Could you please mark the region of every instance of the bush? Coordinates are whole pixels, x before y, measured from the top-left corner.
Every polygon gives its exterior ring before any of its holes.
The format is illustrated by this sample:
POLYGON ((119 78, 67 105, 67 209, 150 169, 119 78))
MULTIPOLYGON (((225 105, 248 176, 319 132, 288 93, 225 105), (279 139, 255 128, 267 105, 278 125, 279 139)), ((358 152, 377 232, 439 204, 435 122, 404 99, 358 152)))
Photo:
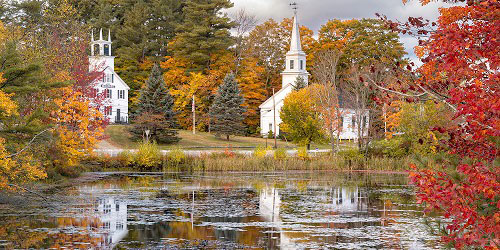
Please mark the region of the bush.
POLYGON ((304 159, 309 159, 309 155, 306 147, 302 147, 298 149, 298 157, 301 159, 306 160, 304 159))
POLYGON ((134 162, 137 166, 149 168, 156 167, 160 165, 161 163, 161 153, 159 148, 155 142, 153 143, 148 142, 144 142, 139 145, 139 146, 137 151, 134 156, 134 162))
POLYGON ((278 160, 282 160, 287 158, 287 154, 286 149, 282 148, 279 148, 274 151, 274 159, 278 160))
POLYGON ((116 160, 119 164, 120 167, 126 167, 133 163, 134 161, 133 155, 132 155, 130 151, 122 151, 116 156, 116 160))
POLYGON ((259 147, 256 147, 253 153, 253 156, 257 158, 264 158, 267 154, 267 150, 266 148, 262 146, 257 146, 259 147))
POLYGON ((351 161, 357 162, 363 159, 364 157, 364 155, 357 149, 346 149, 348 150, 343 150, 338 152, 338 156, 346 160, 351 161))
POLYGON ((394 137, 390 139, 385 139, 373 142, 368 148, 368 154, 375 156, 383 156, 397 158, 401 158, 407 156, 409 152, 410 143, 406 142, 404 138, 400 137, 394 137))
POLYGON ((175 149, 170 150, 167 156, 168 161, 174 165, 175 166, 177 166, 186 160, 186 156, 183 150, 179 148, 175 148, 175 149))

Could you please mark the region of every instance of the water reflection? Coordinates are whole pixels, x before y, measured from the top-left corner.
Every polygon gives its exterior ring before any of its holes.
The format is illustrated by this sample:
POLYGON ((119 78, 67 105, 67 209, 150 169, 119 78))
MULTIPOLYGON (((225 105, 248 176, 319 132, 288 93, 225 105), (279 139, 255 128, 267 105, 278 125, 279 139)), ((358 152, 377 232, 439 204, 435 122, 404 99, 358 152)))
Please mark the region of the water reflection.
POLYGON ((101 221, 102 237, 101 243, 99 247, 112 247, 121 240, 127 235, 127 204, 121 201, 117 201, 113 198, 99 198, 96 203, 95 213, 93 217, 97 218, 101 221))
POLYGON ((415 203, 412 191, 404 175, 346 175, 335 173, 309 174, 278 173, 273 175, 257 174, 218 174, 190 175, 176 174, 154 175, 123 175, 76 188, 70 196, 65 193, 55 195, 65 196, 66 202, 56 211, 39 210, 35 216, 5 215, 0 214, 0 244, 21 248, 47 248, 54 247, 107 249, 112 248, 189 248, 196 249, 209 248, 213 249, 226 248, 294 249, 315 248, 408 248, 429 249, 440 247, 436 237, 429 234, 421 221, 422 208, 415 203), (14 236, 13 229, 8 229, 11 224, 25 231, 14 236), (30 245, 22 241, 22 237, 31 237, 30 245), (29 217, 29 223, 20 221, 29 217))

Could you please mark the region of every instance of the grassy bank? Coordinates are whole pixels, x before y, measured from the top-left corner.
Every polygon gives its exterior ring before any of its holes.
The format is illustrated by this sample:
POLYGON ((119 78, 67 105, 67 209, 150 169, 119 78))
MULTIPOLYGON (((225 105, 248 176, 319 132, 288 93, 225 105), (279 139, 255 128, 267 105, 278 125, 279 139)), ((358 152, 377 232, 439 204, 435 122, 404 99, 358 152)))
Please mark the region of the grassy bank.
MULTIPOLYGON (((179 130, 179 137, 182 139, 177 143, 166 145, 158 145, 162 149, 180 148, 215 147, 227 148, 232 147, 253 147, 266 146, 266 139, 262 138, 252 137, 235 136, 230 138, 230 142, 222 138, 217 138, 212 134, 204 132, 197 132, 194 136, 191 131, 179 130)), ((140 142, 134 141, 131 134, 128 130, 128 125, 110 125, 105 129, 105 134, 108 138, 106 141, 118 148, 129 149, 135 149, 139 147, 140 142)), ((277 141, 278 147, 292 148, 296 146, 291 143, 279 140, 277 141)), ((312 145, 313 148, 329 148, 329 145, 312 145)), ((267 140, 267 145, 274 145, 274 140, 267 140)))
POLYGON ((314 156, 308 155, 304 150, 297 156, 291 157, 286 155, 283 150, 279 150, 273 151, 272 156, 264 156, 267 153, 265 149, 259 149, 255 150, 253 155, 242 155, 231 152, 204 154, 197 156, 186 156, 182 150, 173 150, 166 155, 160 154, 157 148, 152 147, 147 149, 142 148, 135 153, 124 152, 116 156, 93 156, 86 159, 83 163, 90 171, 118 171, 122 170, 131 171, 273 171, 306 170, 310 171, 319 170, 357 170, 380 171, 403 171, 408 169, 409 158, 365 157, 359 155, 346 153, 334 155, 326 154, 322 154, 314 156))

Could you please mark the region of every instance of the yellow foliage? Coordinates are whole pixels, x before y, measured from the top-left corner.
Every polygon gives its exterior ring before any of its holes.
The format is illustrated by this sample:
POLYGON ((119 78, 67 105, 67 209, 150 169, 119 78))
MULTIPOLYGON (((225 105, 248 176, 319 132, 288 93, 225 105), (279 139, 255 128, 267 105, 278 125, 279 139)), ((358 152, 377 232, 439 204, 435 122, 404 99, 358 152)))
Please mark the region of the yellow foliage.
POLYGON ((299 147, 297 151, 297 155, 299 158, 304 160, 309 159, 309 155, 306 147, 299 147))
POLYGON ((92 106, 90 100, 82 95, 80 92, 75 91, 70 87, 66 87, 61 90, 61 98, 55 99, 54 102, 58 108, 52 113, 52 120, 59 126, 55 131, 58 138, 56 146, 61 155, 55 162, 64 166, 73 166, 77 164, 79 159, 86 154, 92 151, 98 140, 103 134, 104 122, 102 118, 102 113, 96 108, 92 106))
POLYGON ((264 158, 267 154, 267 149, 265 147, 259 146, 256 148, 255 149, 253 153, 253 156, 257 158, 264 158))
POLYGON ((161 162, 161 153, 159 148, 156 143, 151 143, 147 142, 140 145, 139 145, 138 149, 135 155, 134 156, 134 160, 135 164, 136 164, 143 167, 153 167, 158 166, 161 162))
POLYGON ((4 146, 5 140, 2 138, 0 138, 0 189, 8 189, 12 190, 16 188, 8 186, 8 184, 13 183, 18 184, 22 184, 26 182, 44 178, 48 177, 47 176, 43 169, 39 166, 35 165, 31 155, 24 153, 15 156, 15 159, 9 156, 4 146))
MULTIPOLYGON (((4 117, 13 115, 17 113, 16 111, 17 109, 17 104, 12 100, 9 98, 14 95, 12 94, 7 94, 0 90, 0 117, 4 117)), ((3 73, 0 72, 0 84, 2 84, 5 80, 7 80, 2 77, 3 73)))

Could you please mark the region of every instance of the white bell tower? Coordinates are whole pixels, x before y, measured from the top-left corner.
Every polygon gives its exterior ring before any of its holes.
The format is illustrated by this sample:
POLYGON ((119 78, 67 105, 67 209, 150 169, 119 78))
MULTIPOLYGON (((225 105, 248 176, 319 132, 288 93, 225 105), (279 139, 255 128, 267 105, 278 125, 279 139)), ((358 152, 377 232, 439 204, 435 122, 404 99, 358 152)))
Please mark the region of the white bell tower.
POLYGON ((103 30, 100 28, 99 39, 95 41, 93 30, 91 36, 91 47, 90 66, 95 69, 100 68, 104 68, 109 67, 114 71, 114 56, 112 56, 112 47, 111 34, 109 29, 108 34, 107 40, 103 40, 103 30))
POLYGON ((307 85, 308 82, 308 78, 310 74, 306 70, 306 53, 302 50, 301 41, 296 9, 295 9, 293 21, 291 40, 290 49, 286 55, 286 59, 285 70, 281 73, 282 77, 282 88, 285 88, 288 84, 293 84, 299 76, 303 77, 307 85))

